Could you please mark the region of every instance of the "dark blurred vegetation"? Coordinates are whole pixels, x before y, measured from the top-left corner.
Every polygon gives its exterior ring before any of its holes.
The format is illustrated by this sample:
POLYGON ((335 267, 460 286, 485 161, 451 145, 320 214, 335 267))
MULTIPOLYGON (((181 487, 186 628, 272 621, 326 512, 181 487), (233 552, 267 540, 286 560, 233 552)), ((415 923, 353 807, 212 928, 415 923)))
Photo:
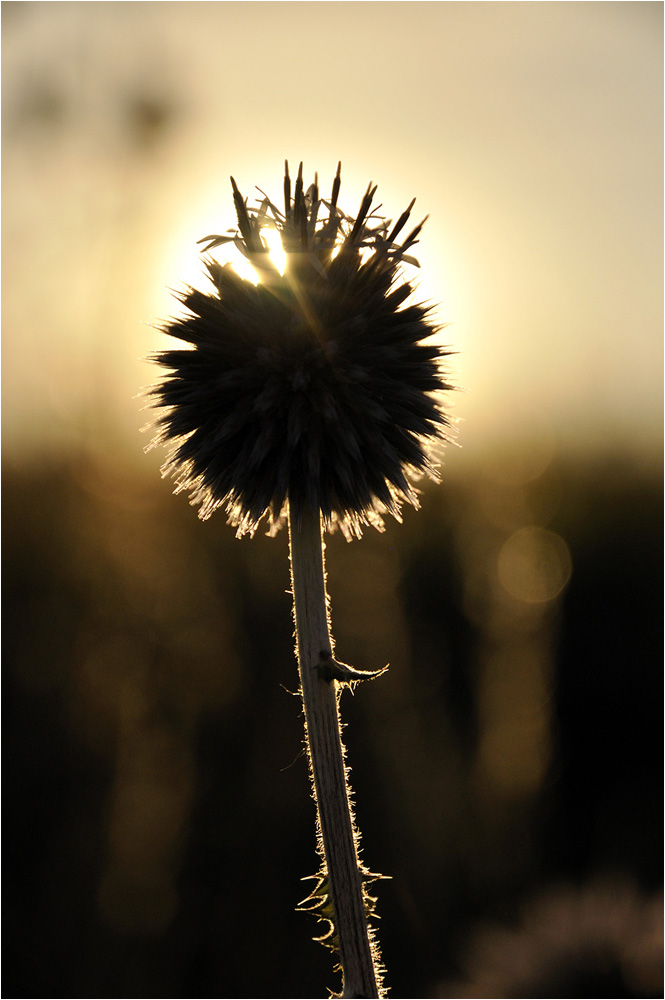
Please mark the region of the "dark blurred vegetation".
MULTIPOLYGON (((361 668, 392 664, 386 677, 342 699, 365 863, 393 879, 377 883, 380 937, 393 997, 661 997, 662 474, 617 457, 575 463, 553 460, 534 473, 506 465, 427 489, 422 511, 350 545, 337 535, 328 540, 327 559, 338 655, 361 668)), ((310 940, 318 926, 296 908, 317 865, 294 660, 286 536, 237 540, 220 515, 205 523, 154 474, 81 453, 39 468, 5 466, 3 483, 4 823, 4 995, 15 997, 322 997, 338 984, 329 953, 310 940)))

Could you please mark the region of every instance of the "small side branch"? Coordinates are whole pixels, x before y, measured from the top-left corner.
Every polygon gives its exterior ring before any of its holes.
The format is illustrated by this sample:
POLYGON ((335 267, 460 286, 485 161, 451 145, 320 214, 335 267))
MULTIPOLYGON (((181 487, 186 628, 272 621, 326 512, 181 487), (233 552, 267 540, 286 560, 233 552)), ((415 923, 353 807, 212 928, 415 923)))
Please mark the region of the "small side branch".
POLYGON ((388 666, 374 670, 362 671, 336 660, 329 654, 322 651, 319 658, 319 663, 314 666, 320 677, 329 683, 334 680, 350 686, 362 681, 374 679, 381 676, 388 670, 388 666))

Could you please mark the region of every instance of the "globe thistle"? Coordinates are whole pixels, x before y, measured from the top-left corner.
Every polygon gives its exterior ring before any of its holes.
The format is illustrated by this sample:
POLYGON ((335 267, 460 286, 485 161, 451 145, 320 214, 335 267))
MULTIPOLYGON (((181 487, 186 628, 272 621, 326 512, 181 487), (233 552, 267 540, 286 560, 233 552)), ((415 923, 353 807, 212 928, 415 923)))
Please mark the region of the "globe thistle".
POLYGON ((222 506, 239 533, 253 532, 266 514, 274 531, 282 523, 287 503, 298 524, 304 512, 320 513, 326 528, 340 524, 348 537, 360 534, 363 523, 382 527, 382 514, 388 512, 399 519, 403 501, 418 506, 414 480, 424 473, 436 479, 432 448, 445 440, 451 423, 442 408, 442 391, 450 389, 441 365, 447 352, 431 339, 437 331, 428 305, 408 302, 413 290, 400 265, 415 262, 410 254, 425 220, 399 241, 414 204, 413 200, 393 226, 372 209, 376 187, 369 185, 355 219, 339 209, 340 166, 328 201, 320 197, 317 179, 305 192, 301 164, 293 191, 286 163, 283 212, 265 196, 251 210, 231 177, 238 229, 233 235, 205 237, 205 252, 232 241, 257 272, 258 284, 240 276, 233 266, 204 258, 213 289, 206 293, 190 287, 179 297, 189 315, 167 322, 161 330, 191 346, 161 352, 152 359, 169 371, 150 392, 154 405, 165 408, 156 421, 156 441, 172 447, 163 473, 175 475, 178 491, 187 490, 203 519, 222 506), (278 234, 286 258, 283 273, 277 268, 265 237, 271 229, 278 234))
POLYGON ((376 187, 369 186, 354 219, 339 209, 340 166, 328 201, 320 199, 317 179, 305 192, 301 164, 293 192, 286 164, 283 213, 264 195, 252 211, 231 178, 239 229, 231 235, 204 237, 205 252, 232 241, 254 268, 258 283, 242 278, 232 265, 205 258, 213 292, 206 294, 190 287, 180 298, 189 313, 162 326, 164 331, 190 347, 161 352, 153 358, 168 372, 149 393, 160 409, 155 442, 172 446, 163 472, 175 474, 179 490, 188 490, 203 519, 222 505, 240 534, 254 531, 267 514, 274 531, 288 515, 296 645, 310 772, 317 809, 318 849, 321 859, 314 905, 332 927, 326 941, 338 951, 344 996, 384 998, 380 953, 372 923, 375 901, 366 888, 377 877, 359 862, 360 837, 353 813, 339 710, 340 690, 384 674, 385 668, 360 671, 336 659, 326 589, 322 529, 339 524, 347 536, 359 535, 366 522, 381 527, 383 512, 399 518, 402 502, 418 505, 414 479, 424 473, 436 478, 432 448, 446 440, 450 422, 442 406, 443 392, 451 388, 442 370, 447 351, 435 344, 430 306, 409 302, 413 288, 402 272, 424 223, 399 240, 413 208, 413 201, 393 225, 372 210, 376 187), (286 258, 283 270, 273 261, 267 237, 272 229, 286 258))

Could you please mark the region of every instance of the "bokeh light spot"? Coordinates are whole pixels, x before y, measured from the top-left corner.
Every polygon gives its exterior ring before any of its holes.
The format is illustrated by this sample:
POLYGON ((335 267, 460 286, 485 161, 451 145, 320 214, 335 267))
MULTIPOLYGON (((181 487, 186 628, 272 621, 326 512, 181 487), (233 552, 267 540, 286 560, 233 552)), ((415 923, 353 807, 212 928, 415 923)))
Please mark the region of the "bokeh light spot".
POLYGON ((543 528, 533 526, 520 529, 512 534, 502 547, 498 557, 498 574, 501 585, 513 598, 530 603, 543 603, 553 600, 567 586, 572 570, 572 560, 567 544, 558 534, 543 528))

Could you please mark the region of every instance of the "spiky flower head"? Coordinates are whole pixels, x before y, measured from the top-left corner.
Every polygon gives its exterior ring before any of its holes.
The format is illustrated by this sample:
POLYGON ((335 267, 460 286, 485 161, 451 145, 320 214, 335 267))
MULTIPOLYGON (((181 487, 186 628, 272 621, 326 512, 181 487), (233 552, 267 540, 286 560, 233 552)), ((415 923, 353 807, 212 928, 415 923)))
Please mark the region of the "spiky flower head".
POLYGON ((308 509, 321 512, 327 528, 339 522, 348 537, 360 534, 363 523, 381 527, 383 512, 399 518, 402 501, 418 505, 413 480, 424 473, 436 478, 431 447, 445 440, 450 423, 442 407, 442 391, 450 389, 441 365, 448 352, 431 340, 438 329, 431 322, 431 306, 406 302, 413 290, 400 265, 415 262, 409 255, 424 223, 398 242, 414 204, 413 200, 393 226, 371 209, 377 187, 369 186, 355 219, 339 209, 340 165, 328 201, 320 197, 317 179, 305 192, 301 165, 293 191, 286 163, 283 212, 264 196, 252 211, 231 177, 238 227, 232 236, 206 236, 204 251, 232 241, 257 271, 258 284, 244 278, 231 265, 204 258, 213 291, 205 293, 189 287, 180 297, 189 315, 164 324, 163 331, 191 346, 159 353, 152 358, 169 372, 149 391, 155 405, 164 408, 157 420, 155 442, 172 446, 163 474, 174 474, 178 490, 188 490, 203 519, 222 506, 239 533, 252 532, 267 513, 274 530, 288 503, 297 520, 308 509), (278 234, 285 256, 284 272, 275 265, 266 238, 271 229, 278 234))

